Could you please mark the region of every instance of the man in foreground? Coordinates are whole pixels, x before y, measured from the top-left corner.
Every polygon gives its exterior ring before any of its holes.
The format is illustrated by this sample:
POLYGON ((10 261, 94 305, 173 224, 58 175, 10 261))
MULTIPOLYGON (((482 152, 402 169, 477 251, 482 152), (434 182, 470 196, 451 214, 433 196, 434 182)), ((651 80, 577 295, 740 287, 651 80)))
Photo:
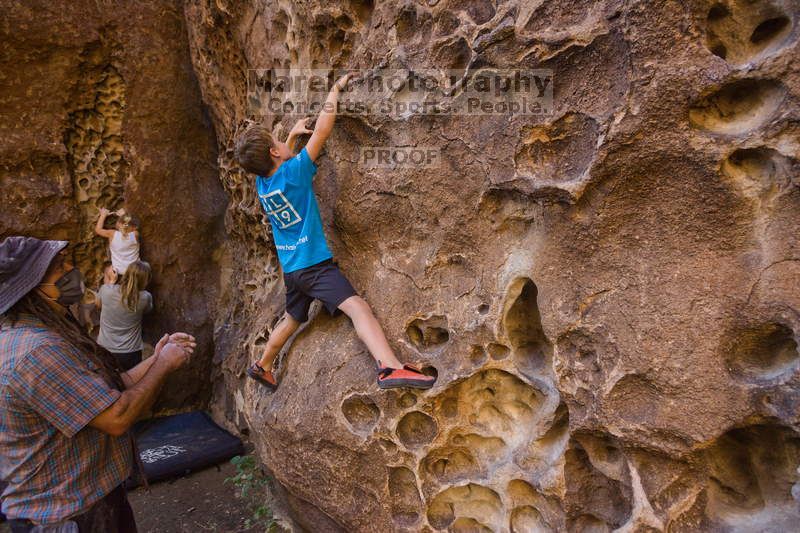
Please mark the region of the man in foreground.
POLYGON ((182 332, 162 337, 152 357, 123 373, 113 356, 94 341, 73 318, 67 307, 81 300, 85 286, 64 241, 43 241, 29 237, 9 237, 0 244, 0 478, 8 484, 2 495, 2 510, 7 515, 13 533, 136 532, 136 526, 123 485, 136 463, 130 429, 134 422, 151 407, 168 375, 183 365, 194 351, 194 338, 182 332))

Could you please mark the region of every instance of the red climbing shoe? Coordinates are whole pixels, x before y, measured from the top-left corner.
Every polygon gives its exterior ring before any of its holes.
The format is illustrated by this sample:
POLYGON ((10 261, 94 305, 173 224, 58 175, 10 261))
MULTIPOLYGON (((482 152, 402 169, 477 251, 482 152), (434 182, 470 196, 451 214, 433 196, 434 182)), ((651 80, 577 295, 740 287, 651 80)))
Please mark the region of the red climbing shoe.
POLYGON ((277 390, 277 382, 272 372, 273 371, 266 371, 255 362, 252 366, 247 369, 247 375, 272 391, 277 390))
POLYGON ((422 389, 428 389, 432 387, 436 381, 435 377, 428 376, 424 374, 418 369, 409 365, 404 365, 402 369, 393 369, 388 367, 380 368, 377 379, 378 386, 382 389, 398 388, 402 387, 422 389))

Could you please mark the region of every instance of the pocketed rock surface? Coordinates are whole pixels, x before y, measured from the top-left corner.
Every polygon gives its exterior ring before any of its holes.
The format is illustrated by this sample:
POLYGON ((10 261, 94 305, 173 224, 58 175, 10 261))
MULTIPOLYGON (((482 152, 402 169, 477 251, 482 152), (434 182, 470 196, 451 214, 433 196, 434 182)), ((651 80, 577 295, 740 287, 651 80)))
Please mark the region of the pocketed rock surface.
MULTIPOLYGON (((200 266, 219 265, 219 276, 207 293, 189 282, 177 294, 206 308, 213 317, 214 364, 211 409, 226 426, 246 432, 283 487, 297 523, 311 531, 790 531, 800 529, 799 495, 800 275, 800 113, 800 2, 779 0, 639 3, 566 1, 290 2, 186 0, 182 7, 192 67, 217 140, 215 169, 227 198, 223 238, 197 255, 200 266), (253 178, 236 169, 232 153, 234 134, 254 119, 285 133, 298 116, 252 117, 246 86, 249 69, 329 68, 367 69, 550 69, 554 75, 552 115, 341 116, 321 158, 315 186, 329 240, 340 267, 373 308, 401 359, 437 369, 439 382, 430 391, 378 391, 371 359, 346 318, 316 314, 280 356, 280 388, 273 395, 244 376, 283 311, 283 283, 266 217, 257 200, 253 178), (440 149, 436 167, 369 168, 358 159, 363 146, 420 146, 440 149)), ((174 213, 197 217, 196 238, 209 238, 197 213, 181 202, 174 213)), ((162 138, 151 137, 138 148, 163 158, 162 138)), ((126 92, 126 110, 148 107, 147 93, 137 102, 126 92)), ((165 177, 163 186, 187 187, 184 174, 165 177)), ((185 191, 192 198, 216 186, 206 182, 185 191)), ((134 68, 120 75, 125 82, 141 74, 134 68)), ((161 71, 143 58, 135 68, 161 71)), ((51 196, 66 195, 47 179, 51 196)), ((175 252, 199 249, 175 243, 175 252)))

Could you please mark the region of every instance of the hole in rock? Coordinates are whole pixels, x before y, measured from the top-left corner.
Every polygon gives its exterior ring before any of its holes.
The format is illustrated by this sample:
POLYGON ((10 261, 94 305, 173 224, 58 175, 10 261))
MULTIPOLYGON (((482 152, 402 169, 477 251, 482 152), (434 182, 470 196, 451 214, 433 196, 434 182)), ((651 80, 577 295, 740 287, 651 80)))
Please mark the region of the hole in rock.
POLYGON ((753 62, 775 52, 785 44, 791 32, 792 20, 769 1, 759 0, 733 0, 727 7, 718 3, 710 9, 707 16, 707 32, 706 43, 711 52, 734 65, 742 65, 753 62))
POLYGON ((421 500, 418 489, 415 475, 411 470, 405 467, 398 467, 389 469, 388 486, 393 520, 399 525, 408 527, 413 525, 419 520, 419 511, 421 507, 421 500))
POLYGON ((448 530, 454 533, 494 533, 493 530, 484 524, 472 518, 458 518, 448 530))
MULTIPOLYGON (((98 197, 97 202, 97 206, 106 206, 111 203, 112 193, 105 191, 98 197)), ((116 224, 116 216, 113 219, 116 224)))
POLYGON ((529 279, 525 278, 516 281, 509 287, 503 321, 504 331, 511 345, 515 364, 527 376, 549 372, 551 367, 552 353, 552 347, 544 333, 537 301, 537 286, 529 279))
POLYGON ((333 33, 329 39, 328 48, 328 52, 331 57, 337 55, 341 51, 345 41, 346 35, 344 31, 340 29, 333 33))
POLYGON ((589 517, 600 523, 595 525, 616 529, 627 521, 630 516, 632 496, 630 488, 627 484, 609 477, 595 467, 581 444, 573 439, 565 455, 564 473, 566 485, 566 495, 565 500, 569 530, 584 531, 586 526, 581 524, 589 517))
POLYGON ((454 71, 463 72, 469 64, 472 57, 472 50, 464 38, 458 38, 458 39, 443 45, 437 50, 435 57, 437 64, 445 69, 454 71))
POLYGON ((715 4, 717 5, 712 6, 708 13, 707 17, 708 21, 716 21, 730 15, 730 13, 724 5, 720 4, 715 4))
POLYGON ((428 349, 437 347, 449 341, 449 333, 447 327, 447 321, 446 317, 440 316, 433 316, 426 319, 416 318, 406 327, 406 333, 410 341, 419 349, 428 349))
POLYGON ((472 519, 478 521, 493 530, 502 530, 504 514, 502 502, 495 491, 477 484, 470 483, 466 485, 449 488, 435 496, 429 505, 427 513, 429 523, 436 529, 446 529, 459 519, 472 519))
POLYGON ((773 80, 753 79, 745 79, 729 83, 719 90, 703 98, 689 109, 689 120, 694 127, 725 135, 737 135, 746 133, 767 123, 777 111, 784 98, 787 89, 781 84, 773 80))
POLYGON ((353 26, 353 22, 351 18, 343 14, 335 18, 335 23, 337 27, 344 30, 348 30, 353 26))
POLYGON ((501 344, 497 343, 491 343, 487 346, 487 350, 490 356, 494 360, 499 360, 506 359, 510 352, 509 348, 501 344))
POLYGON ((739 333, 726 349, 728 368, 736 375, 744 378, 769 380, 779 377, 797 368, 800 355, 796 339, 792 330, 783 324, 769 323, 746 329, 739 333))
POLYGON ((722 164, 721 171, 745 196, 753 198, 767 196, 776 193, 788 186, 791 166, 788 158, 773 149, 765 147, 739 149, 734 151, 722 164))
POLYGON ((436 450, 432 452, 423 460, 422 465, 424 472, 436 479, 441 483, 448 482, 453 482, 476 477, 480 472, 480 467, 470 450, 462 448, 447 448, 436 450))
POLYGON ((473 345, 470 350, 469 358, 471 363, 475 365, 480 365, 484 363, 487 359, 487 355, 486 351, 483 346, 477 345, 473 345))
POLYGON ((403 416, 396 428, 396 433, 401 442, 409 449, 415 449, 430 443, 436 436, 438 432, 438 426, 434 419, 428 415, 419 411, 413 411, 403 416))
POLYGON ((775 39, 789 27, 790 22, 789 17, 781 16, 765 20, 759 24, 753 31, 750 37, 750 42, 754 44, 761 45, 775 39))
POLYGON ((435 367, 431 366, 422 366, 421 371, 424 375, 436 378, 438 379, 438 371, 435 367))
POLYGON ((590 514, 584 514, 571 521, 572 527, 570 531, 585 533, 611 533, 612 529, 606 522, 590 514))
MULTIPOLYGON (((779 509, 788 506, 795 507, 791 492, 793 484, 797 481, 797 469, 800 464, 800 439, 797 434, 788 428, 775 425, 757 425, 732 430, 719 437, 706 452, 709 480, 707 510, 709 516, 732 526, 745 526, 750 531, 778 531, 771 522, 780 519, 779 509)), ((793 512, 795 522, 798 518, 796 508, 793 512)))
POLYGON ((574 442, 579 443, 581 448, 585 451, 588 458, 592 466, 606 476, 612 479, 620 481, 627 478, 627 466, 622 452, 609 435, 590 433, 580 433, 573 436, 574 442))
POLYGON ((549 462, 554 460, 561 455, 569 437, 569 412, 565 404, 562 401, 557 408, 553 418, 553 422, 544 435, 535 441, 533 445, 537 455, 549 462))
POLYGON ((709 43, 709 47, 711 52, 715 55, 723 59, 727 58, 727 49, 723 43, 719 42, 715 42, 713 43, 709 43))
POLYGON ((538 510, 531 506, 521 506, 513 509, 511 513, 510 522, 509 526, 512 533, 524 533, 550 530, 549 526, 547 526, 538 510))
POLYGON ((380 415, 380 410, 372 399, 366 396, 354 395, 345 399, 341 407, 343 415, 352 428, 357 432, 364 433, 371 431, 377 422, 380 415))
POLYGON ((424 472, 440 483, 451 483, 481 476, 485 473, 488 465, 498 460, 508 447, 502 439, 494 437, 487 437, 472 433, 467 434, 455 434, 450 436, 445 446, 432 450, 423 460, 421 464, 424 472))
POLYGON ((495 14, 495 8, 492 2, 469 0, 450 0, 447 5, 448 9, 453 12, 461 11, 465 11, 474 22, 479 25, 487 22, 493 18, 495 14))
POLYGON ((380 445, 384 450, 388 454, 393 454, 397 452, 398 448, 397 444, 388 439, 382 438, 378 441, 380 445))
POLYGON ((534 531, 539 532, 564 531, 563 514, 558 498, 551 496, 546 497, 526 481, 519 479, 514 479, 509 482, 506 493, 506 505, 511 511, 509 518, 510 531, 523 532, 534 531))
POLYGON ((374 9, 374 0, 350 0, 349 2, 351 10, 357 15, 357 17, 362 24, 366 24, 371 17, 374 9))
POLYGON ((273 41, 281 42, 285 41, 287 33, 288 27, 288 17, 285 12, 281 10, 274 18, 272 22, 273 41))
MULTIPOLYGON (((624 420, 635 423, 645 423, 658 417, 661 406, 664 402, 664 398, 658 386, 646 376, 635 374, 627 374, 616 382, 604 401, 604 407, 624 420)), ((593 394, 587 393, 587 398, 591 398, 593 394)))
POLYGON ((417 403, 417 399, 414 394, 409 392, 404 392, 398 400, 398 405, 402 408, 408 408, 413 406, 417 403))
POLYGON ((436 19, 434 29, 436 36, 445 36, 454 33, 458 28, 460 24, 460 20, 452 13, 448 10, 442 10, 436 19))
POLYGON ((538 6, 530 15, 524 27, 527 32, 570 31, 577 31, 570 27, 587 25, 595 18, 590 14, 597 4, 589 0, 577 0, 564 4, 556 2, 542 2, 531 5, 538 6))
POLYGON ((580 179, 585 175, 594 157, 600 130, 599 123, 587 115, 576 113, 569 113, 552 124, 543 126, 535 126, 528 129, 521 147, 515 155, 515 167, 518 174, 528 177, 534 186, 544 186, 555 185, 580 179))
POLYGON ((487 313, 491 307, 487 304, 480 304, 477 309, 479 314, 483 315, 487 313))
POLYGON ((436 412, 442 414, 456 412, 461 419, 461 423, 468 425, 475 431, 487 437, 499 437, 511 446, 516 446, 525 440, 527 435, 534 427, 535 418, 543 401, 543 396, 540 392, 510 373, 497 369, 488 369, 479 372, 451 387, 437 397, 434 404, 436 412))
POLYGON ((449 418, 454 418, 458 416, 458 401, 454 398, 448 398, 443 400, 440 406, 441 412, 444 417, 449 418))
POLYGON ((403 8, 398 17, 395 25, 398 38, 401 42, 406 42, 412 40, 417 29, 417 13, 415 7, 412 5, 408 5, 403 8))

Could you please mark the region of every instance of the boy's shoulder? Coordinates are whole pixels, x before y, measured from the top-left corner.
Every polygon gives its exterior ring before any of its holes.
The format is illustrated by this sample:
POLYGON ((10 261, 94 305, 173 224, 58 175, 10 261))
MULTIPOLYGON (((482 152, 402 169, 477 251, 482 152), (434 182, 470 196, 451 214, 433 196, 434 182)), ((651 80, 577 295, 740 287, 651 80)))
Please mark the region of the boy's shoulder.
POLYGON ((304 147, 301 151, 285 161, 283 161, 276 171, 292 172, 296 171, 301 170, 303 165, 307 161, 305 160, 311 161, 304 147))
POLYGON ((287 182, 297 182, 305 184, 316 172, 317 168, 304 147, 301 152, 282 162, 271 176, 261 178, 264 185, 269 186, 280 183, 287 182))

